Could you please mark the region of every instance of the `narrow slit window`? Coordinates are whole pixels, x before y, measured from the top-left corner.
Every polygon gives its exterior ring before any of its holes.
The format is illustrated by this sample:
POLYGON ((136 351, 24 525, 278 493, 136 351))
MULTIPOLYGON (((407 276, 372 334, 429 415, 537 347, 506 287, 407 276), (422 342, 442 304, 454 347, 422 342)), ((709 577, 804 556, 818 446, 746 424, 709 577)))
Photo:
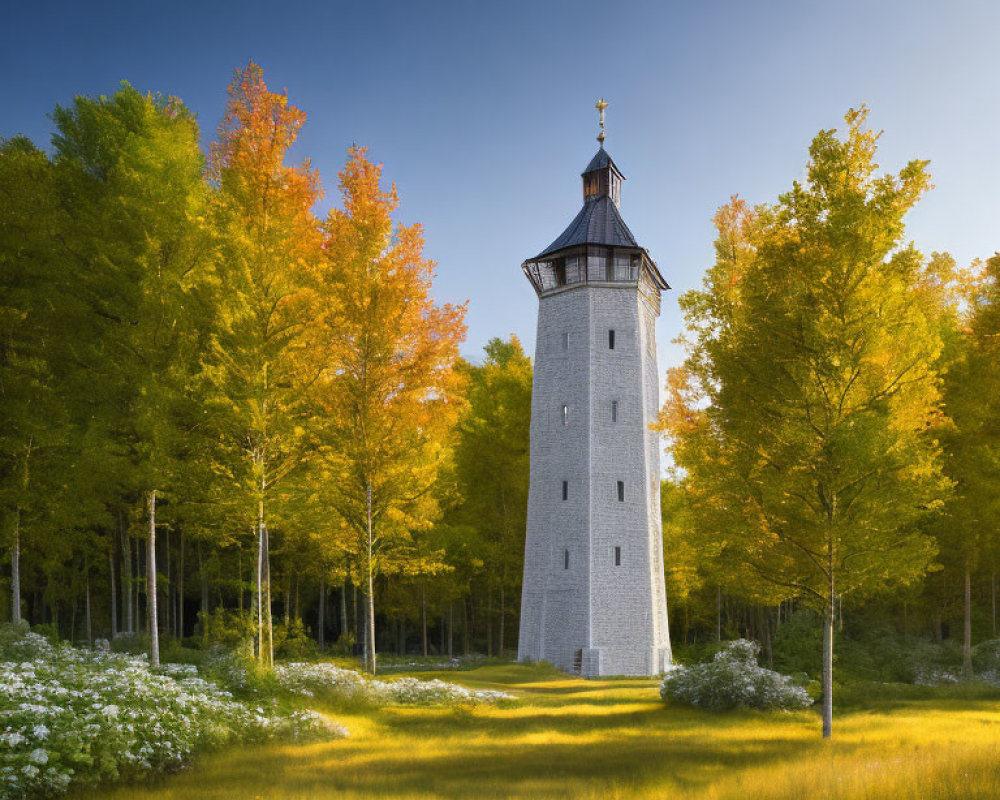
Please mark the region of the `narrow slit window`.
POLYGON ((611 328, 608 332, 608 346, 610 350, 615 350, 615 330, 611 328))
POLYGON ((562 500, 567 502, 568 498, 568 481, 563 480, 562 483, 562 500))
POLYGON ((617 483, 617 496, 619 502, 624 502, 625 496, 625 485, 624 481, 620 480, 617 483))
POLYGON ((569 342, 569 332, 563 332, 562 337, 562 347, 563 351, 568 350, 569 342))
POLYGON ((621 566, 621 546, 614 546, 614 564, 616 567, 621 566))
POLYGON ((569 569, 569 550, 564 548, 564 569, 567 570, 569 569))
POLYGON ((568 424, 569 408, 567 404, 563 404, 561 409, 562 417, 562 424, 567 427, 568 424))
POLYGON ((618 420, 618 400, 612 400, 611 405, 611 421, 615 424, 618 420))

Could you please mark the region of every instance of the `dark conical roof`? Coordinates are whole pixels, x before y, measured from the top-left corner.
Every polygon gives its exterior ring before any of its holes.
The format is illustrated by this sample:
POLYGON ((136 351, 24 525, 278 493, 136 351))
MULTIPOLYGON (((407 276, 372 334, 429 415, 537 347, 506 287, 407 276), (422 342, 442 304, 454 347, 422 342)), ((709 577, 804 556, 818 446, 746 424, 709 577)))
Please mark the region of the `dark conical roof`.
POLYGON ((620 247, 639 247, 633 235, 621 216, 613 200, 605 194, 586 201, 582 209, 561 235, 536 257, 536 259, 567 247, 586 244, 593 244, 620 247))
POLYGON ((610 156, 602 146, 591 160, 581 175, 585 175, 591 172, 606 168, 610 165, 623 179, 624 176, 615 164, 610 156))

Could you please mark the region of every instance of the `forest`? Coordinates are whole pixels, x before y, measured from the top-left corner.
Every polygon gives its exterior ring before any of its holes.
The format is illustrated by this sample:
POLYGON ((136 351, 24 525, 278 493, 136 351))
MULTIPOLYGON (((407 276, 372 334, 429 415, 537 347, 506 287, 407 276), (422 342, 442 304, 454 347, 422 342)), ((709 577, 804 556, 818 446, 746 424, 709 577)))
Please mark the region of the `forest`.
MULTIPOLYGON (((113 96, 81 97, 51 113, 56 131, 48 151, 17 135, 0 143, 0 504, 5 588, 0 614, 84 644, 101 637, 159 661, 163 649, 247 644, 258 663, 320 651, 360 655, 374 672, 377 655, 512 657, 516 648, 527 497, 532 364, 515 335, 493 338, 476 360, 460 357, 466 308, 432 300, 433 263, 424 256, 421 226, 396 222, 397 191, 362 147, 352 147, 337 181, 341 200, 323 220, 313 212, 324 188, 309 161, 285 163, 306 117, 251 64, 234 74, 222 122, 206 153, 197 121, 178 97, 143 93, 125 83, 113 96)), ((1000 256, 960 266, 945 251, 924 255, 905 239, 904 216, 931 187, 928 162, 911 161, 896 175, 879 174, 865 107, 847 114, 845 132, 821 131, 811 145, 807 175, 773 203, 753 206, 736 196, 716 213, 716 257, 701 288, 682 295, 687 361, 667 374, 660 421, 670 469, 661 491, 670 629, 676 654, 741 636, 761 642, 764 658, 793 670, 832 665, 834 632, 860 664, 865 642, 951 642, 971 673, 974 643, 997 638, 997 523, 1000 512, 1000 256)))

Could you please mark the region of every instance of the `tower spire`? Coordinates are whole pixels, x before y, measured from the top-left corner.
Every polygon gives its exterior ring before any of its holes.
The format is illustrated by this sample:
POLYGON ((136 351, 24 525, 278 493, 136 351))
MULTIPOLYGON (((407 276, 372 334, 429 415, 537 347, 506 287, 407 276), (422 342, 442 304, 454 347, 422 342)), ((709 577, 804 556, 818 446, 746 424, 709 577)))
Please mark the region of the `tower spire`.
POLYGON ((600 125, 601 129, 599 135, 597 136, 597 140, 602 148, 605 138, 605 111, 609 105, 602 96, 595 105, 595 108, 599 111, 600 117, 600 125))

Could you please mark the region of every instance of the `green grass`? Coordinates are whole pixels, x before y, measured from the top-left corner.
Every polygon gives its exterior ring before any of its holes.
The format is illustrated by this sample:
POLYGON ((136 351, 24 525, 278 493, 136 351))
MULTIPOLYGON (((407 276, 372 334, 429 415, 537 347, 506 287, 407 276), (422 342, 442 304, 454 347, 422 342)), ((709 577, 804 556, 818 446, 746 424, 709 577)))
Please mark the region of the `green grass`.
POLYGON ((365 712, 321 708, 351 729, 350 739, 321 744, 235 749, 206 756, 190 770, 143 784, 76 794, 76 800, 181 800, 272 800, 382 798, 741 798, 838 798, 1000 798, 1000 701, 996 693, 887 690, 882 701, 875 686, 862 691, 870 700, 866 710, 853 703, 835 719, 835 741, 822 742, 815 711, 780 714, 743 712, 718 714, 665 706, 658 699, 655 681, 628 679, 585 681, 546 669, 503 664, 457 673, 446 678, 477 688, 503 688, 522 698, 513 704, 464 708, 393 708, 365 712))

